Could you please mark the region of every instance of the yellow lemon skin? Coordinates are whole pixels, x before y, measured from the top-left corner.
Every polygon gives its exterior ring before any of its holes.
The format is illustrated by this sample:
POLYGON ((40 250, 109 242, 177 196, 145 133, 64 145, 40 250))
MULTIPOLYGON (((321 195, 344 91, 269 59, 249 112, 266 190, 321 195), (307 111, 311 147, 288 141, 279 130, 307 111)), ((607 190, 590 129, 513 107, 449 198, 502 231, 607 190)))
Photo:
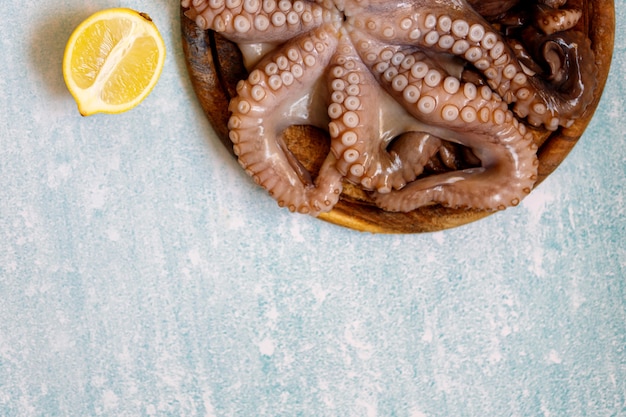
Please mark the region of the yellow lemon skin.
POLYGON ((84 21, 74 30, 67 43, 63 59, 63 74, 66 85, 76 102, 80 113, 84 116, 100 113, 116 114, 132 109, 147 97, 157 83, 163 68, 166 54, 164 42, 155 24, 147 14, 124 8, 114 8, 100 11, 92 15, 84 21))

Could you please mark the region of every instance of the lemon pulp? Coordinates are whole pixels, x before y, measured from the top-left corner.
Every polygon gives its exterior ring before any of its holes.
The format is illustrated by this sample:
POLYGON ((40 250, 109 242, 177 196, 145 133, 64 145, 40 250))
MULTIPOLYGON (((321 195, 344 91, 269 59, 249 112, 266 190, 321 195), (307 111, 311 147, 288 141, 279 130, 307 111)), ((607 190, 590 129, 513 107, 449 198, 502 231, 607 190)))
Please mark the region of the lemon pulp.
POLYGON ((147 96, 156 84, 164 64, 165 54, 164 42, 152 20, 145 14, 129 9, 119 8, 105 10, 94 14, 78 26, 70 37, 66 47, 63 63, 63 72, 66 85, 76 101, 81 114, 88 115, 100 112, 109 113, 119 113, 133 108, 147 96))

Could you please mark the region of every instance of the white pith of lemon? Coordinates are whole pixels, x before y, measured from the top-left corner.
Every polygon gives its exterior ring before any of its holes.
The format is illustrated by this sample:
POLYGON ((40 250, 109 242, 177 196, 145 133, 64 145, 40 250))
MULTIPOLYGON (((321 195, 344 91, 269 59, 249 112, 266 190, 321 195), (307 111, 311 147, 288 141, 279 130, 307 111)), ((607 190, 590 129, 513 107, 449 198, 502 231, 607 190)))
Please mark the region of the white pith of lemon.
POLYGON ((163 68, 165 57, 165 44, 157 28, 148 15, 126 8, 116 8, 99 11, 81 23, 74 31, 67 42, 63 60, 63 76, 68 89, 77 103, 80 113, 85 116, 97 113, 121 113, 135 107, 150 93, 156 84, 163 68))

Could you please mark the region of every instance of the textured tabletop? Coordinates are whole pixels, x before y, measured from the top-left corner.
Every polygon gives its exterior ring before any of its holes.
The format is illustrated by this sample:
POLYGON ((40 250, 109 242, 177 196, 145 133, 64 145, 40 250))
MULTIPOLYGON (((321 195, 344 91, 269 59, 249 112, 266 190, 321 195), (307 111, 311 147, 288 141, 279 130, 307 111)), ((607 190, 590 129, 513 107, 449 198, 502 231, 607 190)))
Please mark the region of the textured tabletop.
POLYGON ((378 235, 357 232, 283 210, 245 175, 219 142, 203 116, 188 79, 180 45, 178 1, 162 0, 120 2, 52 0, 41 2, 7 0, 0 30, 3 55, 0 67, 0 416, 184 416, 387 417, 626 416, 626 185, 626 23, 626 0, 616 0, 617 24, 615 56, 605 94, 591 124, 566 161, 519 206, 456 229, 422 235, 378 235), (121 5, 150 13, 165 38, 169 56, 157 88, 140 106, 124 114, 81 117, 63 83, 61 64, 65 43, 73 28, 95 10, 121 5))

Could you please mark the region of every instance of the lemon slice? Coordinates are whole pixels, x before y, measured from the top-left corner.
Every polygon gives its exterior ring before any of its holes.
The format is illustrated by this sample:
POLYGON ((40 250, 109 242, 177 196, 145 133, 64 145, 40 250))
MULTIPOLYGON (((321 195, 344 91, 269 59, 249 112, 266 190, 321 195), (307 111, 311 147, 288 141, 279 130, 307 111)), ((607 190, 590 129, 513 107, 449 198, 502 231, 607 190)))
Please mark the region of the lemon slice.
POLYGON ((76 101, 81 115, 86 116, 96 113, 119 113, 129 110, 137 105, 150 93, 157 82, 163 68, 165 57, 165 45, 155 25, 147 14, 124 8, 113 8, 95 13, 80 24, 71 35, 66 46, 63 62, 63 75, 68 89, 76 101))

